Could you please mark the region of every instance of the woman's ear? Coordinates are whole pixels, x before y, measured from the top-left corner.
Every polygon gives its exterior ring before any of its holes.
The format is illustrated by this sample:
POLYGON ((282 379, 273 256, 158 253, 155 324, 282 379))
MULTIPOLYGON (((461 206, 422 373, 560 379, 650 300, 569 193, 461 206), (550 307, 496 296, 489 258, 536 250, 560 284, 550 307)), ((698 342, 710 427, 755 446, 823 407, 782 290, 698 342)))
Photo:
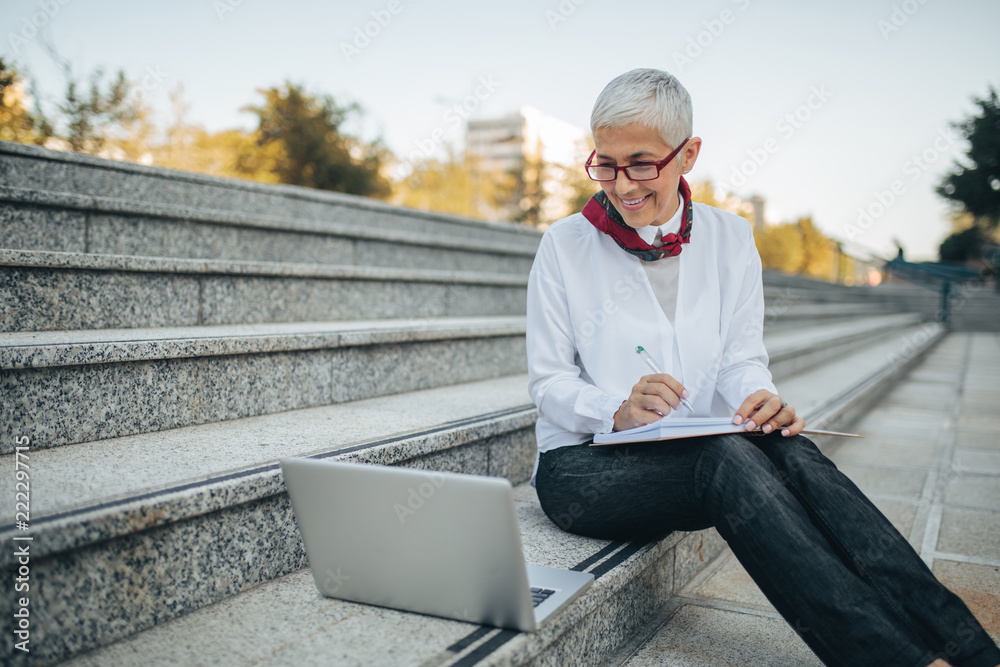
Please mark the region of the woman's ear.
POLYGON ((682 158, 681 162, 682 168, 682 173, 687 173, 692 170, 700 153, 700 149, 702 144, 700 137, 692 137, 684 147, 681 152, 682 158))

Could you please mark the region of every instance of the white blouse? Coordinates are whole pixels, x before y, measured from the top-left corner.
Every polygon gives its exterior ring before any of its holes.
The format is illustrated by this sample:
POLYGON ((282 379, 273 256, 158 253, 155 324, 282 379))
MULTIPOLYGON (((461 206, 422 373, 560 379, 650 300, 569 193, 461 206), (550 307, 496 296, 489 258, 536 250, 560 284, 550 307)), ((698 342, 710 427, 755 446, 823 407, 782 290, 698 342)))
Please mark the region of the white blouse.
MULTIPOLYGON (((768 357, 762 341, 764 308, 761 265, 748 221, 738 216, 701 204, 694 204, 691 238, 678 256, 647 263, 628 253, 578 213, 554 223, 543 236, 529 277, 527 308, 527 342, 530 393, 540 415, 535 428, 539 452, 589 441, 594 434, 612 431, 613 416, 640 377, 651 372, 635 351, 640 344, 657 360, 663 372, 672 375, 689 390, 695 413, 671 412, 669 416, 728 416, 752 393, 762 388, 777 393, 767 368, 768 357), (677 304, 670 318, 664 311, 673 300, 677 304)), ((663 234, 678 231, 681 211, 661 226, 663 234)), ((651 241, 655 227, 638 230, 651 241)))

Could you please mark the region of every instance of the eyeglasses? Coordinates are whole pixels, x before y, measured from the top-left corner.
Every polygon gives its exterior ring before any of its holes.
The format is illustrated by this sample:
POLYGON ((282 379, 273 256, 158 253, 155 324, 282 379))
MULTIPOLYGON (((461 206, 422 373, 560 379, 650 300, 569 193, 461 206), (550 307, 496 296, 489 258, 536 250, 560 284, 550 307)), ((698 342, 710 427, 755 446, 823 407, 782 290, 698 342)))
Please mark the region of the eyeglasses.
POLYGON ((683 141, 680 145, 663 160, 659 162, 637 163, 623 167, 607 164, 593 164, 592 161, 596 154, 596 149, 589 157, 585 166, 589 177, 595 181, 604 182, 617 180, 618 170, 623 170, 628 178, 633 181, 649 181, 658 178, 660 171, 677 155, 690 139, 690 137, 683 141))

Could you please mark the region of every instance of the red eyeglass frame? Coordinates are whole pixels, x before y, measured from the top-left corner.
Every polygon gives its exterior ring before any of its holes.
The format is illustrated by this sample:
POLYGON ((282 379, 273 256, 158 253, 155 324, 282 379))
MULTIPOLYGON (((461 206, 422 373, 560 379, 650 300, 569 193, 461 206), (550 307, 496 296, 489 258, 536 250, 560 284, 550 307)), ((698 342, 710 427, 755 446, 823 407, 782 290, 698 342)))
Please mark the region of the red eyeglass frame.
POLYGON ((597 182, 608 182, 617 180, 618 171, 624 169, 627 179, 638 182, 654 180, 659 177, 661 171, 682 149, 690 139, 692 137, 688 137, 672 152, 662 161, 653 163, 649 162, 638 163, 620 167, 616 165, 600 164, 602 165, 595 165, 591 162, 596 155, 596 148, 592 153, 585 165, 585 170, 589 178, 597 182), (648 165, 656 166, 656 175, 652 178, 640 179, 632 178, 629 174, 628 169, 638 166, 650 166, 648 165), (592 176, 589 169, 592 166, 598 166, 608 168, 613 168, 615 171, 613 179, 597 179, 592 176))

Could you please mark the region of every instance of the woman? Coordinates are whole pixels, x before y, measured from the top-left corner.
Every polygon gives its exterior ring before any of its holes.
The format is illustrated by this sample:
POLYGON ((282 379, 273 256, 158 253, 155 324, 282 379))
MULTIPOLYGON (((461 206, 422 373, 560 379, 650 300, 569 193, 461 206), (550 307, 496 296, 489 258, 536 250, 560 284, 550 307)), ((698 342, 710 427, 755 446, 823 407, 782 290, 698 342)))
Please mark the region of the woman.
POLYGON ((805 422, 781 398, 771 380, 762 338, 763 298, 760 263, 749 224, 742 218, 692 201, 683 175, 694 167, 702 142, 691 134, 692 114, 689 94, 670 74, 656 70, 634 70, 613 80, 599 96, 590 119, 596 148, 587 163, 588 174, 602 186, 582 212, 554 223, 542 239, 529 280, 528 309, 529 390, 540 414, 536 429, 539 452, 534 480, 543 511, 566 531, 607 539, 635 539, 673 530, 699 530, 714 525, 769 600, 825 663, 833 665, 997 665, 1000 652, 958 597, 945 590, 906 541, 852 483, 801 433, 805 422), (666 446, 656 443, 590 447, 594 434, 629 429, 667 417, 728 416, 735 409, 734 423, 767 433, 751 438, 738 434, 691 438, 666 446), (650 374, 635 351, 640 344, 656 358, 663 372, 650 374))

